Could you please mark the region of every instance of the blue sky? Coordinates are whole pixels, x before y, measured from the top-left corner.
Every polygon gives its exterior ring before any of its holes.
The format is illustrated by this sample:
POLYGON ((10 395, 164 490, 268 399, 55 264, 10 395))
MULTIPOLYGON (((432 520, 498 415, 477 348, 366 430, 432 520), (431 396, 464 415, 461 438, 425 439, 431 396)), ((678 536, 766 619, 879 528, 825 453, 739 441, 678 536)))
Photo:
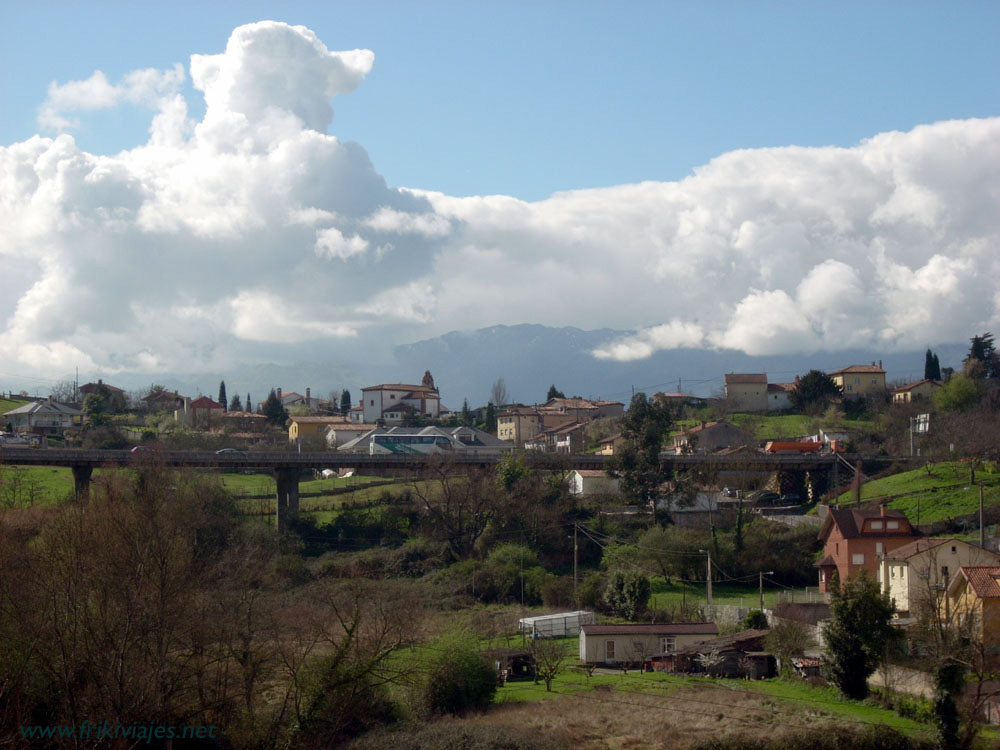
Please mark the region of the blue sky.
POLYGON ((0 355, 19 373, 163 373, 328 358, 331 351, 365 361, 386 362, 393 346, 456 330, 524 323, 624 331, 591 353, 597 358, 628 362, 678 348, 730 350, 759 355, 865 350, 916 352, 1000 327, 1000 56, 998 3, 510 2, 501 3, 7 2, 0 7, 0 355))
MULTIPOLYGON (((24 3, 8 1, 0 5, 0 145, 23 140, 39 130, 35 119, 49 83, 83 79, 99 68, 114 82, 131 69, 187 64, 190 54, 220 52, 235 26, 267 18, 310 27, 330 49, 369 48, 376 62, 363 87, 335 101, 332 134, 363 144, 390 185, 416 187, 461 196, 499 193, 535 201, 559 190, 609 186, 645 180, 677 180, 726 151, 765 146, 850 146, 877 133, 943 120, 996 115, 1000 102, 999 4, 990 2, 851 2, 843 3, 657 2, 351 3, 253 2, 70 2, 24 3)), ((74 135, 82 149, 108 155, 146 141, 147 113, 122 109, 87 115, 74 135)), ((185 90, 193 115, 204 107, 189 81, 185 90)))

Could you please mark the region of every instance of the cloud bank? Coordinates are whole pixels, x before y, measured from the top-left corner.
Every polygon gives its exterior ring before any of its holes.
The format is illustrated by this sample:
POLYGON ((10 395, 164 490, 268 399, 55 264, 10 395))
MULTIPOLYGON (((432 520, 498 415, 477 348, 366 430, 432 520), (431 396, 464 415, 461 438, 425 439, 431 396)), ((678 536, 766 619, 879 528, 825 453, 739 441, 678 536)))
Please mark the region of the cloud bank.
POLYGON ((679 182, 656 182, 568 192, 532 204, 505 196, 456 197, 386 185, 362 146, 332 136, 333 100, 360 86, 375 62, 370 50, 330 51, 309 29, 263 21, 235 29, 222 54, 192 56, 188 69, 138 70, 113 84, 99 71, 80 81, 51 85, 38 117, 42 135, 0 149, 0 252, 6 269, 0 284, 0 355, 15 366, 53 375, 71 370, 134 371, 221 369, 234 364, 331 353, 347 340, 376 352, 398 342, 457 329, 518 322, 634 329, 637 334, 596 349, 594 356, 625 361, 680 347, 732 348, 759 355, 866 347, 902 351, 962 339, 1000 323, 1000 118, 943 122, 875 136, 851 148, 775 148, 727 152, 679 182), (152 110, 148 143, 110 157, 83 153, 68 132, 92 109, 145 106, 152 110), (205 98, 205 116, 194 122, 180 91, 186 75, 205 98))

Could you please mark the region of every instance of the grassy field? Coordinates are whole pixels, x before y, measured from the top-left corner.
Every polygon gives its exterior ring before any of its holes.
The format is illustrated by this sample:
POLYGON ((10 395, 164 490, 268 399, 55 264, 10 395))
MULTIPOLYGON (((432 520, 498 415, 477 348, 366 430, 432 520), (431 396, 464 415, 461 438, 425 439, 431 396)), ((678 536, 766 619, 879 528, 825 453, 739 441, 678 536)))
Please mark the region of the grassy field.
POLYGON ((739 732, 759 736, 790 730, 820 731, 823 726, 848 725, 860 727, 884 725, 906 734, 924 739, 933 738, 933 728, 870 703, 843 700, 833 688, 814 686, 798 680, 745 681, 668 674, 600 670, 588 677, 584 671, 574 669, 577 639, 567 639, 567 657, 553 682, 551 692, 546 691, 544 684, 530 681, 509 682, 498 690, 495 708, 484 716, 468 719, 469 723, 524 727, 541 733, 562 737, 580 750, 603 748, 686 748, 703 741, 739 732))
MULTIPOLYGON (((797 437, 815 433, 818 428, 818 420, 814 417, 798 414, 784 414, 766 415, 754 413, 736 413, 725 416, 726 420, 741 428, 751 430, 755 439, 761 441, 782 438, 797 437)), ((861 420, 843 420, 836 426, 851 431, 869 431, 873 426, 873 422, 861 420)), ((699 420, 679 420, 675 425, 682 430, 699 424, 699 420)))
POLYGON ((0 466, 0 504, 13 505, 50 505, 61 502, 73 496, 75 486, 71 469, 64 467, 40 467, 0 466))
MULTIPOLYGON (((690 606, 707 606, 706 588, 704 583, 693 584, 674 581, 668 584, 660 577, 651 578, 652 589, 650 608, 679 608, 685 603, 690 606)), ((759 589, 757 585, 714 582, 713 587, 713 604, 718 605, 736 606, 743 608, 758 608, 760 604, 759 589)), ((790 590, 785 588, 777 588, 765 581, 764 596, 765 607, 770 608, 776 605, 780 596, 790 590)))
POLYGON ((9 411, 29 403, 28 401, 14 399, 0 398, 0 414, 4 414, 9 411))
MULTIPOLYGON (((882 498, 890 498, 889 507, 904 511, 912 522, 925 524, 976 512, 979 504, 979 486, 969 484, 969 465, 958 462, 942 462, 868 482, 861 486, 862 502, 882 498)), ((984 504, 989 506, 1000 502, 1000 472, 981 469, 976 472, 976 482, 984 485, 984 504)), ((837 497, 840 503, 849 507, 854 500, 852 492, 846 492, 837 497)))

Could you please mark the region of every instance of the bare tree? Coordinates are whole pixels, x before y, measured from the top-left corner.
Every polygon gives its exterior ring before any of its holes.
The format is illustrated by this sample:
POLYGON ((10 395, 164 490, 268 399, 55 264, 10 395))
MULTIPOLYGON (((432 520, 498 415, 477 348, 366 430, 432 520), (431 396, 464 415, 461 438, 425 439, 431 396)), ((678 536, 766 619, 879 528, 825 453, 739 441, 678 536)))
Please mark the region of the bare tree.
POLYGON ((499 377, 494 383, 491 388, 490 395, 490 401, 495 407, 500 408, 507 404, 510 398, 503 377, 499 377))
POLYGON ((426 534, 445 543, 454 559, 463 559, 470 554, 476 542, 496 515, 500 498, 500 493, 491 475, 483 469, 468 467, 459 468, 445 456, 427 464, 420 475, 415 477, 410 487, 427 522, 421 524, 426 534))

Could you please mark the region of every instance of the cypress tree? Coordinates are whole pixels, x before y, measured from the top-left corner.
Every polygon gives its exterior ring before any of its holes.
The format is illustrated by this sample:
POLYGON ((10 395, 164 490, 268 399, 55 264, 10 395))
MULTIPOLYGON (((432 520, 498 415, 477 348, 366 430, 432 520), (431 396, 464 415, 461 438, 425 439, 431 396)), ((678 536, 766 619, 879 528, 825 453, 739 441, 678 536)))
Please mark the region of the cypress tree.
POLYGON ((228 401, 227 397, 225 384, 224 380, 220 381, 218 399, 218 403, 222 406, 224 411, 228 411, 228 401))

